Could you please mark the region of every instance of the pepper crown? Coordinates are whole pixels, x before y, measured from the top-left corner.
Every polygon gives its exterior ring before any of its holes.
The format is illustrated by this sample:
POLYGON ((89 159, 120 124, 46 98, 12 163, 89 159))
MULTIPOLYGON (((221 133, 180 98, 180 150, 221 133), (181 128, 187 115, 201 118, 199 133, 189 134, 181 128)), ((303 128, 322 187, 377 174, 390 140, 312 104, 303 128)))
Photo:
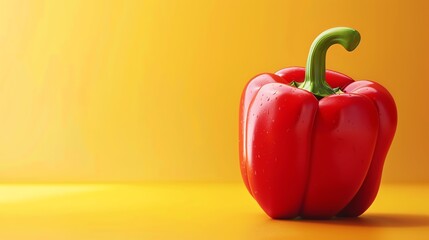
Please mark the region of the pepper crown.
POLYGON ((338 87, 334 89, 330 87, 325 78, 326 66, 326 54, 329 47, 335 44, 340 44, 348 51, 352 51, 359 45, 360 39, 360 35, 358 31, 354 29, 345 27, 335 27, 327 30, 321 33, 313 42, 311 46, 307 60, 306 66, 305 79, 303 83, 299 84, 299 88, 312 92, 318 99, 334 94, 342 93, 338 87))

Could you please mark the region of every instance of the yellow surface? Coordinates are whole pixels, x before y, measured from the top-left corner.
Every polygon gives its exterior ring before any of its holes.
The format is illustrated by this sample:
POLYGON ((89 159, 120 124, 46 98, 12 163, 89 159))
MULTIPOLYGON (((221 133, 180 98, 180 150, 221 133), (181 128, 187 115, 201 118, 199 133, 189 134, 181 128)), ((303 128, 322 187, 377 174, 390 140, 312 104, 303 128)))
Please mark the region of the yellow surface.
POLYGON ((247 192, 243 184, 200 184, 180 183, 166 184, 89 184, 51 185, 45 184, 0 185, 0 192, 0 239, 174 239, 347 239, 429 239, 429 185, 383 185, 375 204, 361 218, 318 221, 302 220, 272 220, 267 217, 247 192))
POLYGON ((337 26, 349 26, 358 29, 362 36, 361 45, 351 54, 337 45, 328 52, 327 66, 358 79, 370 79, 380 82, 391 91, 397 102, 399 113, 398 131, 387 160, 383 179, 388 182, 429 182, 427 154, 429 129, 429 112, 427 107, 429 34, 427 30, 429 1, 383 1, 363 0, 346 3, 342 1, 302 1, 292 0, 251 1, 135 0, 131 1, 79 0, 1 0, 0 8, 0 182, 164 181, 239 181, 238 156, 238 105, 241 92, 246 82, 257 73, 273 71, 292 65, 304 66, 311 42, 322 30, 337 26))

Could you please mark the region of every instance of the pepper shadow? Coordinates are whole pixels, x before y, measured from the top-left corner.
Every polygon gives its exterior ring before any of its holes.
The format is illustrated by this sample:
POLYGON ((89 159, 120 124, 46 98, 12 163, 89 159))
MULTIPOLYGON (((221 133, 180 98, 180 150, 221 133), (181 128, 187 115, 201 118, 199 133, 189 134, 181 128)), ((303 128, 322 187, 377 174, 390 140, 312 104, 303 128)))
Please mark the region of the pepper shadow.
POLYGON ((297 221, 310 222, 319 224, 351 226, 360 227, 373 227, 377 228, 394 227, 424 227, 429 226, 429 215, 407 214, 395 214, 391 213, 387 214, 373 213, 368 213, 370 214, 365 214, 357 218, 335 218, 327 220, 317 220, 301 219, 297 221))

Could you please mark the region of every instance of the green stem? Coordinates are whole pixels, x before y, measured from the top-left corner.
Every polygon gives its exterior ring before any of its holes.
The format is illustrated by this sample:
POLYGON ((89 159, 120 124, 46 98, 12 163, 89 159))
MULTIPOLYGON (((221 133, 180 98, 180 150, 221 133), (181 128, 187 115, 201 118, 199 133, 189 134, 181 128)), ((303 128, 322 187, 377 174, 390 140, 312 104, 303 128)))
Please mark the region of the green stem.
POLYGON ((321 33, 314 41, 311 46, 307 61, 305 77, 304 83, 300 84, 299 88, 304 89, 313 93, 319 99, 330 95, 338 93, 338 90, 332 89, 325 80, 326 64, 325 65, 327 49, 334 44, 340 44, 348 51, 354 50, 358 45, 360 41, 360 33, 354 29, 345 27, 338 27, 329 29, 321 33))

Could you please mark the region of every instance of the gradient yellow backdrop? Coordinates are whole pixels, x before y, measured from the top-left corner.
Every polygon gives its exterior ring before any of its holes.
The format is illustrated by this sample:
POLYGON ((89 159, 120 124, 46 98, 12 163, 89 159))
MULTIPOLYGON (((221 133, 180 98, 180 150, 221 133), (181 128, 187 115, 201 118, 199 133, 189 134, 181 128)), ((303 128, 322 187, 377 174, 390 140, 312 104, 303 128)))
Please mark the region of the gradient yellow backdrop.
POLYGON ((53 0, 49 1, 0 1, 0 180, 4 182, 47 181, 173 181, 181 180, 214 181, 239 181, 238 152, 238 107, 241 91, 250 78, 261 72, 274 72, 284 67, 305 64, 309 47, 313 39, 323 30, 337 26, 348 26, 358 29, 362 36, 361 44, 354 52, 348 53, 339 46, 332 47, 328 54, 327 66, 358 79, 370 79, 379 82, 389 89, 396 100, 399 114, 399 123, 396 136, 385 164, 384 182, 411 182, 428 181, 429 119, 428 95, 429 83, 429 33, 427 29, 429 5, 424 1, 187 1, 103 1, 53 0))

